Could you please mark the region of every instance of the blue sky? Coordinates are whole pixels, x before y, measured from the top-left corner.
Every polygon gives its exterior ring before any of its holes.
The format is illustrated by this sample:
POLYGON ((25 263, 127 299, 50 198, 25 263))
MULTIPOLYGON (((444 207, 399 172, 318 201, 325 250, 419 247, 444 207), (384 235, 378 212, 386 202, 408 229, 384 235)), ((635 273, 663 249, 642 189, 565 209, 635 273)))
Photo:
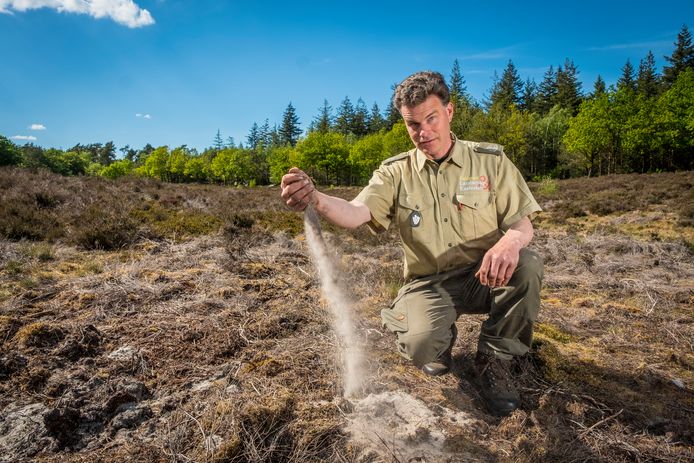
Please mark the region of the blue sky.
POLYGON ((375 101, 384 111, 391 93, 391 86, 413 72, 425 69, 439 70, 448 78, 454 59, 458 59, 470 94, 480 101, 490 91, 495 71, 500 75, 510 58, 523 79, 530 77, 539 82, 549 65, 561 65, 568 56, 577 66, 584 91, 590 91, 598 74, 613 85, 628 58, 635 66, 652 49, 660 72, 683 23, 694 31, 694 1, 585 1, 562 7, 562 2, 368 1, 335 2, 273 1, 266 2, 157 0, 0 0, 0 133, 23 145, 27 140, 45 147, 69 148, 75 144, 112 141, 119 147, 126 145, 139 149, 146 144, 204 148, 211 145, 218 128, 222 136, 244 141, 253 122, 276 124, 291 101, 305 130, 326 98, 335 109, 347 95, 354 103, 360 96, 370 109, 375 101), (26 9, 21 5, 46 6, 26 9))

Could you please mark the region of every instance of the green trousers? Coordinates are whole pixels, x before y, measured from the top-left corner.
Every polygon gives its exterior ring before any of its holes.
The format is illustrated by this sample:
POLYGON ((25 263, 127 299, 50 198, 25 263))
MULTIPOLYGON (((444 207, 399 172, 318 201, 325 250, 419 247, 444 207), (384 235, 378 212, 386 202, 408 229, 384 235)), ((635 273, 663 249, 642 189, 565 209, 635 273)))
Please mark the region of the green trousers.
POLYGON ((402 286, 390 308, 381 311, 382 324, 397 335, 397 348, 402 355, 411 360, 419 367, 440 357, 450 344, 452 335, 451 327, 461 314, 488 314, 488 318, 482 323, 477 349, 507 360, 513 356, 525 354, 530 348, 534 323, 540 307, 540 291, 543 274, 543 265, 541 257, 533 251, 522 249, 518 265, 507 286, 492 289, 482 285, 474 276, 481 263, 413 280, 402 286))

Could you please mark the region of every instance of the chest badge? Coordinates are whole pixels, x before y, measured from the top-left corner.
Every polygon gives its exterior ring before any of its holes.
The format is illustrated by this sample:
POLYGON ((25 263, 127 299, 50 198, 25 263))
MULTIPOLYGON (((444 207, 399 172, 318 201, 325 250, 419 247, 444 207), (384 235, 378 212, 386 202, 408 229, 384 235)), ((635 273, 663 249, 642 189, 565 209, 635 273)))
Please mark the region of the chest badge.
POLYGON ((409 218, 409 222, 411 227, 417 227, 421 224, 422 217, 421 213, 418 211, 414 211, 410 214, 409 218))

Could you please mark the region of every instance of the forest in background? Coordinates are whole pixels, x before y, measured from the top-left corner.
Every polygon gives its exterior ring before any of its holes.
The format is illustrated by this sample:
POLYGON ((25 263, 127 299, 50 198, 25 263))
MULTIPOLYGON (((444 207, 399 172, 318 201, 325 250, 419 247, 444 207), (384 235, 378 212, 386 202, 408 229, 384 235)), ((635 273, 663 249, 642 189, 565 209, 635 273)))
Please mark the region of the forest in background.
MULTIPOLYGON (((476 101, 468 94, 459 63, 455 59, 448 81, 455 110, 451 128, 459 138, 503 144, 506 153, 528 178, 563 178, 611 174, 691 170, 694 166, 694 47, 689 29, 683 24, 662 72, 656 70, 654 54, 650 52, 635 66, 627 59, 617 84, 608 86, 599 75, 591 92, 584 92, 576 65, 569 59, 557 67, 549 66, 540 83, 521 78, 510 60, 500 77, 496 76, 488 97, 482 102, 476 101)), ((321 184, 348 185, 364 184, 381 161, 413 146, 397 110, 391 106, 383 113, 375 102, 370 111, 360 97, 355 104, 346 96, 335 111, 326 99, 305 132, 292 104, 285 109, 280 124, 254 123, 245 141, 237 144, 233 138, 224 139, 218 129, 212 145, 201 152, 183 145, 175 148, 147 145, 138 151, 127 145, 118 149, 113 142, 76 145, 66 150, 40 147, 30 143, 20 146, 0 134, 0 165, 45 168, 64 175, 92 175, 114 178, 130 175, 149 177, 168 182, 193 182, 251 186, 277 183, 289 167, 296 165, 310 173, 321 184)))

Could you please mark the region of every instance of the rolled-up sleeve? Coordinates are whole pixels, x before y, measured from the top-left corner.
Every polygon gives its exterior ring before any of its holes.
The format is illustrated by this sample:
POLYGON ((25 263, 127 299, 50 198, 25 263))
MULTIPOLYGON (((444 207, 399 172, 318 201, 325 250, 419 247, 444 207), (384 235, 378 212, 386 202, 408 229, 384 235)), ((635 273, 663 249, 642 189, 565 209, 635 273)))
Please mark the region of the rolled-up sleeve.
POLYGON ((378 233, 386 231, 389 227, 393 217, 394 211, 395 185, 393 173, 389 167, 385 165, 381 165, 373 174, 368 184, 357 196, 355 200, 361 202, 367 206, 371 214, 371 220, 366 224, 373 233, 378 233))
POLYGON ((500 229, 506 231, 515 223, 526 216, 532 219, 535 213, 540 212, 541 208, 530 191, 530 190, 521 173, 511 161, 504 154, 500 154, 497 177, 496 196, 497 217, 500 229))

